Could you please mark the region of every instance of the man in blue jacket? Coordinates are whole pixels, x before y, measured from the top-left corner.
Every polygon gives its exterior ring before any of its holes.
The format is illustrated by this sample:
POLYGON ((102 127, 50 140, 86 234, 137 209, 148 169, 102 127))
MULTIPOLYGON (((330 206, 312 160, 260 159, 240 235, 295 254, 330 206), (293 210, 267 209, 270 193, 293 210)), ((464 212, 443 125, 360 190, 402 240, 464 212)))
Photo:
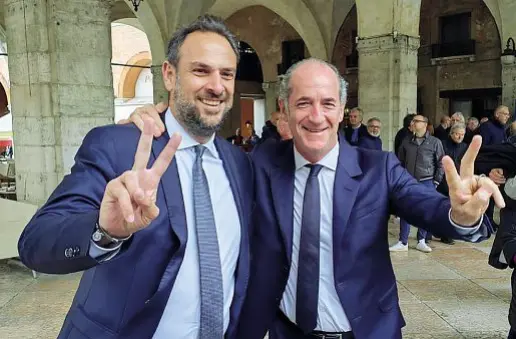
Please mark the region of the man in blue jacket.
MULTIPOLYGON (((249 287, 238 332, 238 338, 261 339, 269 329, 269 339, 329 338, 360 339, 399 339, 405 323, 399 307, 396 283, 388 248, 387 237, 389 215, 393 213, 436 233, 470 241, 480 241, 490 235, 489 225, 482 217, 491 194, 502 207, 503 200, 496 186, 489 178, 473 176, 473 162, 481 143, 480 137, 474 138, 459 174, 449 156, 443 160, 450 188, 450 200, 419 183, 402 167, 394 154, 351 147, 337 128, 344 117, 347 84, 334 66, 317 59, 306 59, 292 66, 280 81, 280 110, 287 115, 294 140, 266 142, 255 149, 252 155, 256 181, 255 186, 254 234, 251 245, 252 261, 249 287)), ((159 125, 160 118, 155 111, 150 113, 159 125)), ((136 114, 146 114, 147 107, 136 114)))
POLYGON ((59 335, 59 339, 236 339, 236 327, 240 315, 249 276, 249 223, 253 199, 253 171, 247 156, 236 147, 215 135, 232 105, 239 52, 237 41, 220 19, 205 16, 176 32, 169 43, 167 59, 162 66, 163 78, 171 100, 163 108, 163 129, 155 132, 153 122, 139 120, 143 134, 133 125, 106 126, 97 128, 89 132, 78 152, 72 170, 26 227, 19 241, 19 253, 24 264, 37 271, 54 274, 63 274, 84 271, 79 287, 59 335), (153 133, 165 132, 153 141, 153 133))

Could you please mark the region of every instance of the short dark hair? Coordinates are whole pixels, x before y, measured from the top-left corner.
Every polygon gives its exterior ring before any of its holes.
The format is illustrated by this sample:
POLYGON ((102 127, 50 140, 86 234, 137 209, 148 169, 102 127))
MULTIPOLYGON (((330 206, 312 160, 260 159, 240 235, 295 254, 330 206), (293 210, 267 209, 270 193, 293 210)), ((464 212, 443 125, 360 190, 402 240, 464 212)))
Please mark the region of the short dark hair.
POLYGON ((205 15, 198 17, 198 19, 192 23, 177 30, 173 35, 168 44, 167 55, 167 59, 175 68, 178 65, 180 56, 179 54, 179 50, 188 35, 195 32, 208 32, 215 33, 227 39, 237 57, 237 64, 240 59, 239 43, 235 36, 225 24, 221 18, 211 15, 205 15))

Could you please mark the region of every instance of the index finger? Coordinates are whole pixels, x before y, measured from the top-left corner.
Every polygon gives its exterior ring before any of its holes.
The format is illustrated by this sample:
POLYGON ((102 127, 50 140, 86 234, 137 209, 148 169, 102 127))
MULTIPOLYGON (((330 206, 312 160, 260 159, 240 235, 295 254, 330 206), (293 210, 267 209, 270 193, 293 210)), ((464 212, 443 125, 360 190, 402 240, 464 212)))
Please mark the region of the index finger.
POLYGON ((139 170, 146 169, 150 156, 152 145, 154 124, 149 118, 145 117, 143 119, 144 124, 135 155, 135 159, 133 165, 133 170, 139 170))
POLYGON ((171 162, 180 144, 182 138, 180 134, 174 133, 171 137, 167 144, 159 155, 151 169, 159 178, 164 174, 171 162))
POLYGON ((460 175, 462 179, 466 179, 466 178, 474 176, 474 163, 476 158, 478 154, 482 143, 482 139, 480 135, 475 135, 472 140, 468 148, 461 161, 460 170, 460 175))
POLYGON ((443 167, 445 172, 445 176, 449 189, 452 190, 458 188, 461 182, 461 179, 457 171, 454 163, 452 159, 448 156, 444 156, 442 160, 443 167))

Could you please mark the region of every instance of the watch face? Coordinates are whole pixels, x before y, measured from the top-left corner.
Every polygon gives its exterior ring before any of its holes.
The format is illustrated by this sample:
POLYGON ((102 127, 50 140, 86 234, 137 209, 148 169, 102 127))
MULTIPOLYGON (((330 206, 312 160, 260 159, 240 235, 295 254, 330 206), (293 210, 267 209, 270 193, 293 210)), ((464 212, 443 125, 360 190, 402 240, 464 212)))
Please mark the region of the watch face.
POLYGON ((97 242, 101 240, 103 236, 102 237, 101 231, 100 233, 97 229, 97 231, 95 231, 92 237, 93 241, 97 242))

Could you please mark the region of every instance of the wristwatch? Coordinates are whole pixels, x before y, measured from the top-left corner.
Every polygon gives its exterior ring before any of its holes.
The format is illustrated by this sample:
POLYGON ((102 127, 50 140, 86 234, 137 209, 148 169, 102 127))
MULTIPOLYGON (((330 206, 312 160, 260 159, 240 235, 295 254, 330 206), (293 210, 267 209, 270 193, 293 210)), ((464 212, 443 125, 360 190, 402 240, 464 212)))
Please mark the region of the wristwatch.
POLYGON ((110 235, 100 226, 98 222, 96 222, 94 234, 93 232, 92 237, 92 241, 98 246, 105 249, 115 249, 119 247, 133 235, 130 235, 125 238, 117 238, 110 235))

